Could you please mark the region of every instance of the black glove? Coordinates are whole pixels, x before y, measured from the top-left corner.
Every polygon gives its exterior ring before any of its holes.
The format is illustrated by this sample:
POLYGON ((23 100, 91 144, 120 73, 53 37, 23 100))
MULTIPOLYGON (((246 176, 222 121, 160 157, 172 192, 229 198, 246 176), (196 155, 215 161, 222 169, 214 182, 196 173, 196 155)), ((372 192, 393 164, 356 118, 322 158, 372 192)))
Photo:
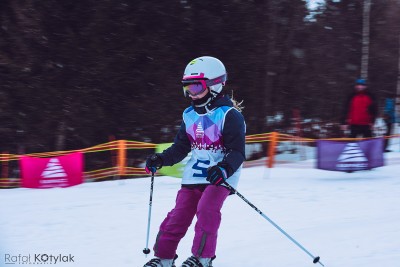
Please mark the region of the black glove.
POLYGON ((215 185, 220 185, 224 183, 228 177, 227 175, 227 171, 223 168, 217 165, 210 167, 207 170, 207 176, 206 180, 215 185))
POLYGON ((163 161, 160 155, 156 153, 157 154, 153 154, 147 157, 146 161, 146 165, 145 169, 147 173, 155 173, 157 169, 160 169, 163 165, 163 161))

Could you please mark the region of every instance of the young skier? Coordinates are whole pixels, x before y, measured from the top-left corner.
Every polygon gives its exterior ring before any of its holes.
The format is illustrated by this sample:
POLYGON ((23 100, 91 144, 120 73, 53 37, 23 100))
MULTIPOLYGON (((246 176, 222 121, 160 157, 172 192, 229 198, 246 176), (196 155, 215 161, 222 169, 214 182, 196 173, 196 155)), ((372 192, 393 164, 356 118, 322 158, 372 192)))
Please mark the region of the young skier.
POLYGON ((225 181, 235 188, 237 186, 242 164, 245 158, 245 121, 236 102, 223 94, 223 88, 227 79, 227 75, 225 67, 221 61, 214 57, 204 56, 192 60, 185 69, 182 81, 184 95, 191 98, 191 106, 183 111, 183 121, 172 146, 161 153, 150 155, 146 162, 146 171, 153 172, 163 166, 170 166, 182 161, 191 151, 191 157, 184 169, 181 187, 177 194, 175 207, 169 212, 160 227, 154 246, 155 258, 146 263, 143 267, 175 267, 176 250, 196 214, 197 218, 193 243, 191 250, 192 256, 182 263, 182 267, 210 267, 215 256, 218 229, 221 221, 221 208, 230 191, 224 185, 225 181))

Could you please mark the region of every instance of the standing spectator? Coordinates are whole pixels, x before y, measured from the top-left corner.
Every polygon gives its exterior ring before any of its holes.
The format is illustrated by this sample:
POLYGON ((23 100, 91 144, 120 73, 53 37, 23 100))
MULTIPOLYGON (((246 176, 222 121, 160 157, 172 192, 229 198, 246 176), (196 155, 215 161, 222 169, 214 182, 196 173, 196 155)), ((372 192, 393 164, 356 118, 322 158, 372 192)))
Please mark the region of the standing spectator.
MULTIPOLYGON (((385 136, 390 136, 392 131, 392 127, 395 122, 396 122, 395 115, 395 100, 394 95, 390 95, 389 97, 385 99, 384 114, 384 119, 386 126, 386 131, 385 136)), ((389 140, 388 138, 385 139, 384 150, 386 152, 390 152, 390 150, 388 150, 388 146, 389 140)))
POLYGON ((357 79, 355 84, 354 91, 349 97, 346 102, 345 107, 345 111, 343 115, 342 122, 342 129, 347 127, 347 124, 350 128, 350 137, 355 138, 359 136, 364 137, 372 137, 372 127, 375 121, 377 114, 377 106, 374 98, 371 94, 367 88, 367 84, 365 79, 357 79))

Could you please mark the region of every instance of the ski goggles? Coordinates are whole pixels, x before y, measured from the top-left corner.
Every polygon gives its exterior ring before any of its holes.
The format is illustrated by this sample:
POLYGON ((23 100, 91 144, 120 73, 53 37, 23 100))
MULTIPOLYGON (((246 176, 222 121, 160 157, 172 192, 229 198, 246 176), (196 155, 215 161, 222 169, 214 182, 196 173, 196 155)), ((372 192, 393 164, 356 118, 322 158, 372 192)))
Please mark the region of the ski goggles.
POLYGON ((207 87, 209 87, 217 84, 224 83, 226 80, 227 75, 225 74, 216 78, 208 80, 204 79, 204 75, 202 72, 201 75, 193 76, 189 76, 182 80, 183 88, 184 95, 186 96, 190 95, 191 96, 196 96, 201 94, 206 91, 207 87))

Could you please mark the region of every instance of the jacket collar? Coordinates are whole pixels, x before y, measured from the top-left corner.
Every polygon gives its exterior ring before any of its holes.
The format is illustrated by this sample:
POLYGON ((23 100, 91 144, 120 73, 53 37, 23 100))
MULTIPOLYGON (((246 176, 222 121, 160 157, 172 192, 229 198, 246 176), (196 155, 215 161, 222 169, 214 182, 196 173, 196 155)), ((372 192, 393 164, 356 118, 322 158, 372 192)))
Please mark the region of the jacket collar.
POLYGON ((202 107, 195 107, 192 102, 192 106, 197 113, 201 114, 205 114, 212 111, 217 108, 223 106, 227 106, 232 107, 233 105, 232 101, 230 99, 227 95, 218 95, 213 99, 206 105, 202 107))

